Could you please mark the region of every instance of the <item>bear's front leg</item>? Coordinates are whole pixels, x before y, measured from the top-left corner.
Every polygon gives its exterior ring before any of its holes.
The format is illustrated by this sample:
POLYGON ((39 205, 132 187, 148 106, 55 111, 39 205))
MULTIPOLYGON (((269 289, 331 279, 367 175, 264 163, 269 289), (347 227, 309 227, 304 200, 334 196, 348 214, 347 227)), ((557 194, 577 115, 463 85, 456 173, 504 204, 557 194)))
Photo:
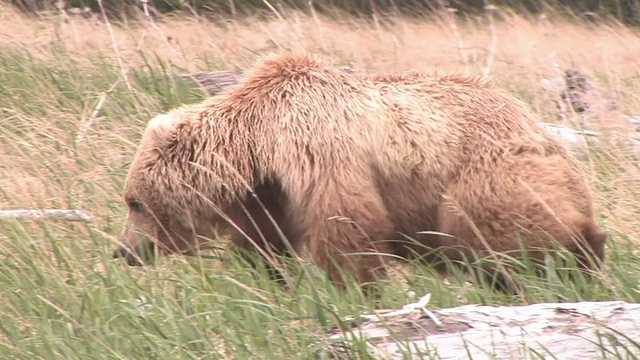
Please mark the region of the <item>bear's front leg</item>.
POLYGON ((342 289, 346 287, 345 275, 354 277, 365 293, 370 295, 377 279, 385 278, 387 274, 385 257, 388 253, 389 246, 385 243, 394 235, 395 229, 383 204, 375 190, 357 192, 352 189, 341 189, 341 191, 330 191, 323 189, 317 197, 313 195, 305 198, 306 206, 291 211, 292 221, 300 230, 300 238, 296 251, 300 251, 303 256, 309 258, 326 271, 330 280, 342 289))
POLYGON ((271 279, 280 285, 286 286, 286 279, 276 265, 277 260, 275 257, 289 255, 285 241, 297 238, 285 218, 284 209, 286 198, 280 185, 275 182, 265 182, 256 187, 253 194, 248 194, 246 198, 233 204, 227 211, 231 240, 235 248, 240 249, 240 256, 255 269, 259 265, 255 262, 262 259, 271 279))

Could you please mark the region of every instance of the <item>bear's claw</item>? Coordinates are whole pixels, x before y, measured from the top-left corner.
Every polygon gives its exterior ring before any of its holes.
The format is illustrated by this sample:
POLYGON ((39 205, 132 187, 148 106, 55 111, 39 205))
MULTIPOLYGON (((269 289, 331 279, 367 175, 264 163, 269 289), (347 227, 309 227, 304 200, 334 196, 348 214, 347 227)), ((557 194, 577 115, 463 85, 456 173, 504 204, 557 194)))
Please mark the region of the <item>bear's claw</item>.
POLYGON ((122 246, 119 247, 113 251, 112 256, 113 259, 118 259, 123 258, 129 266, 142 266, 143 264, 139 258, 133 253, 129 250, 122 246))

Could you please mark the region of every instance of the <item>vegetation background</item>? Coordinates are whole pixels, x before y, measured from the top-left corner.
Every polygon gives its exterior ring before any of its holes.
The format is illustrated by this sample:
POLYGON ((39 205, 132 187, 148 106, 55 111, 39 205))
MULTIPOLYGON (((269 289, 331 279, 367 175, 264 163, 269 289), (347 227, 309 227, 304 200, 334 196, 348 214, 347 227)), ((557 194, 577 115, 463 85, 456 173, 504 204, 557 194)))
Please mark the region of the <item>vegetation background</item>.
MULTIPOLYGON (((319 1, 296 0, 162 0, 146 0, 159 13, 165 14, 177 11, 186 11, 212 17, 243 17, 266 13, 270 15, 272 8, 305 11, 314 11, 321 14, 331 14, 337 12, 345 12, 352 16, 375 16, 382 11, 412 16, 421 16, 434 13, 444 8, 452 8, 463 14, 477 14, 483 11, 487 5, 493 5, 523 13, 537 15, 550 10, 565 14, 588 12, 613 17, 627 24, 639 25, 640 21, 639 4, 638 0, 497 0, 493 1, 477 0, 341 0, 319 1)), ((67 6, 82 8, 87 7, 98 13, 104 10, 109 17, 120 18, 135 15, 143 1, 107 0, 9 0, 21 11, 35 13, 39 11, 56 9, 63 3, 67 6)))
MULTIPOLYGON (((443 5, 421 13, 409 9, 409 2, 339 1, 322 3, 297 2, 299 10, 262 1, 152 1, 144 3, 109 0, 67 3, 61 13, 53 1, 12 0, 0 3, 0 209, 81 208, 96 217, 90 224, 58 221, 0 221, 0 359, 310 359, 313 343, 340 318, 376 308, 397 308, 430 292, 432 309, 473 303, 498 304, 614 299, 640 301, 640 257, 636 245, 640 240, 640 169, 621 144, 602 136, 603 145, 582 157, 585 174, 596 191, 599 219, 610 236, 605 267, 590 284, 582 279, 570 282, 561 268, 542 279, 532 276, 526 266, 517 277, 526 286, 517 297, 495 293, 457 273, 443 280, 427 267, 400 267, 377 305, 366 299, 353 287, 345 294, 338 292, 309 264, 292 264, 292 289, 286 290, 274 286, 263 272, 250 272, 242 262, 226 254, 223 262, 205 258, 169 257, 150 267, 132 268, 109 258, 127 213, 121 197, 128 164, 147 121, 154 115, 207 96, 197 84, 178 79, 177 74, 248 68, 259 56, 275 50, 301 48, 357 71, 384 71, 464 69, 486 74, 526 102, 542 121, 571 123, 578 116, 569 112, 561 122, 555 105, 566 68, 583 70, 599 90, 620 93, 618 110, 595 106, 586 116, 590 128, 606 134, 623 114, 639 114, 640 38, 631 21, 613 10, 629 2, 601 1, 591 15, 530 0, 537 10, 530 13, 496 3, 486 10, 475 1, 456 2, 457 14, 443 5), (89 5, 89 12, 71 9, 89 5)), ((356 348, 351 358, 367 357, 356 348)))

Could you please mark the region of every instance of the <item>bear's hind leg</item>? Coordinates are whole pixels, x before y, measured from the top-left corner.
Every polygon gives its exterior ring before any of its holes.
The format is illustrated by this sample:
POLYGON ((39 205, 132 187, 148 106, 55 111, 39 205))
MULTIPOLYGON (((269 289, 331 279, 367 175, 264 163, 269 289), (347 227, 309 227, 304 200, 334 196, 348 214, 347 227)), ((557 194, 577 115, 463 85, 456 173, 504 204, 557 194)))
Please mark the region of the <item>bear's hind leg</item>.
POLYGON ((580 268, 586 270, 593 270, 600 269, 605 259, 605 247, 607 239, 607 235, 597 223, 596 225, 595 220, 590 222, 583 226, 582 235, 585 241, 581 241, 580 246, 577 252, 578 254, 578 259, 580 268))
POLYGON ((525 254, 535 267, 530 269, 541 275, 545 272, 544 263, 546 254, 560 246, 580 257, 585 254, 576 242, 576 234, 581 233, 587 239, 581 245, 594 252, 597 258, 603 258, 605 236, 594 223, 589 191, 578 173, 562 159, 554 156, 543 157, 522 155, 517 161, 497 162, 485 167, 471 167, 464 172, 464 176, 448 183, 446 198, 440 213, 441 231, 455 236, 456 240, 488 258, 482 267, 494 274, 508 268, 508 264, 493 264, 505 255, 523 260, 525 254))

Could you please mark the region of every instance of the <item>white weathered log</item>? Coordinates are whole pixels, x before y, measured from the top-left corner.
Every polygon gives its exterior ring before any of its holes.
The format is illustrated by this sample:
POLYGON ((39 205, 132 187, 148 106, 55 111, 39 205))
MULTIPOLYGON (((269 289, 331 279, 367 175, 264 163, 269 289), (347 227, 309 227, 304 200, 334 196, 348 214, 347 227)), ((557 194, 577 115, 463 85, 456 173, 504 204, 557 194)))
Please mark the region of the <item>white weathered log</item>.
MULTIPOLYGON (((589 148, 601 148, 602 146, 598 132, 587 130, 580 131, 572 128, 556 124, 541 122, 537 124, 547 133, 559 139, 574 153, 580 155, 586 153, 589 148)), ((621 133, 613 131, 608 134, 612 139, 621 139, 626 149, 630 152, 634 159, 637 167, 640 167, 640 131, 637 130, 626 133, 621 133)), ((630 126, 637 126, 640 121, 639 117, 624 116, 623 119, 628 122, 630 126)))
POLYGON ((590 143, 597 143, 598 133, 594 131, 586 130, 581 131, 568 127, 556 124, 542 122, 538 122, 539 127, 549 134, 558 138, 573 151, 583 151, 587 149, 590 143))
POLYGON ((17 210, 0 210, 0 220, 33 220, 56 219, 70 221, 79 221, 90 222, 93 220, 93 216, 80 210, 54 209, 21 209, 17 210))
POLYGON ((543 358, 570 359, 637 358, 640 354, 640 304, 619 301, 567 303, 546 303, 524 306, 488 306, 472 305, 428 311, 422 307, 425 302, 423 297, 422 304, 412 304, 394 313, 361 316, 359 325, 344 331, 336 330, 326 336, 316 347, 318 357, 344 359, 356 356, 352 349, 362 349, 362 341, 366 341, 366 348, 370 356, 377 359, 526 359, 543 358))

